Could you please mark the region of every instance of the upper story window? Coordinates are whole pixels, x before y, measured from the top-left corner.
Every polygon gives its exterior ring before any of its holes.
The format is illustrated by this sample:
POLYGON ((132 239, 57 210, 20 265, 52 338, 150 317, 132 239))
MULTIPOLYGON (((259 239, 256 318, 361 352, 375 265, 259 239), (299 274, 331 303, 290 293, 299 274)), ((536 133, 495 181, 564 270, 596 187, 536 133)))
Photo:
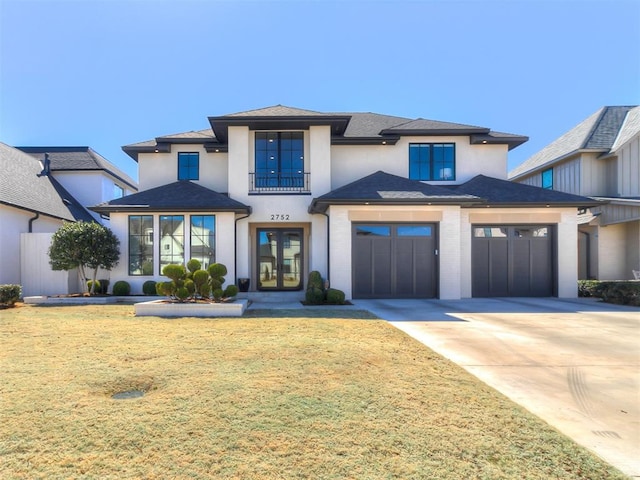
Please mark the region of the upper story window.
POLYGON ((114 184, 113 191, 113 199, 115 199, 122 198, 124 195, 124 190, 120 185, 116 184, 114 184))
POLYGON ((304 167, 304 132, 255 132, 255 169, 251 186, 251 190, 258 191, 303 191, 307 182, 304 167))
POLYGON ((553 189, 553 168, 549 168, 549 169, 543 171, 541 175, 542 176, 541 183, 542 188, 547 189, 553 189))
POLYGON ((178 155, 178 180, 199 180, 199 153, 195 152, 180 152, 178 155))
POLYGON ((455 180, 455 144, 451 143, 411 143, 409 146, 409 178, 416 180, 442 181, 455 180))

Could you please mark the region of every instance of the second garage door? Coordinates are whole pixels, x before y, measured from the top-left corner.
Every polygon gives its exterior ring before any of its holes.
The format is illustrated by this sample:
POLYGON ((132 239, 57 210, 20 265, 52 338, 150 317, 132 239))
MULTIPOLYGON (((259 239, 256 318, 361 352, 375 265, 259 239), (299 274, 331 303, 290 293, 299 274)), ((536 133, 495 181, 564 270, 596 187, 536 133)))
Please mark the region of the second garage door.
POLYGON ((524 226, 476 226, 472 230, 472 296, 477 297, 505 297, 510 296, 533 297, 553 296, 555 291, 554 280, 554 254, 553 227, 544 225, 524 226))
POLYGON ((354 224, 352 234, 352 277, 354 298, 433 298, 437 296, 437 247, 436 224, 354 224))

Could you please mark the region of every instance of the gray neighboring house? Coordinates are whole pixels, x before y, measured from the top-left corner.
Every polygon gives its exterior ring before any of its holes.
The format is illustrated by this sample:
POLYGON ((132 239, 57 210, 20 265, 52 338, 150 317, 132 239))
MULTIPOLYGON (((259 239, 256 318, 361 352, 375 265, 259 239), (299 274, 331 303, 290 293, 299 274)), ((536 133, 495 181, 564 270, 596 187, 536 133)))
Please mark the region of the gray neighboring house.
POLYGON ((633 279, 633 270, 640 270, 640 106, 604 106, 572 129, 532 156, 508 174, 511 181, 589 197, 603 203, 586 211, 580 217, 578 229, 579 279, 633 279))
POLYGON ((122 195, 137 191, 136 183, 88 147, 29 147, 15 148, 0 142, 0 284, 22 284, 24 295, 61 294, 80 291, 75 272, 52 272, 49 267, 48 250, 52 234, 66 221, 104 221, 84 206, 94 204, 95 199, 112 199, 118 191, 115 185, 122 186, 122 195))

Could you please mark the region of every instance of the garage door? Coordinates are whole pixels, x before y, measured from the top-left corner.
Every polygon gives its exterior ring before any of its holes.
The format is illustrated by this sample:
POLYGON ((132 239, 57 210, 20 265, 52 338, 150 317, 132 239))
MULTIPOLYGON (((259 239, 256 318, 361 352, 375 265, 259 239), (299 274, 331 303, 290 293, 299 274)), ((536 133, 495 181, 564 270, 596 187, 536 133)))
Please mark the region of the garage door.
POLYGON ((354 224, 352 234, 352 268, 353 298, 433 298, 437 296, 436 224, 354 224))
POLYGON ((505 296, 540 297, 553 296, 555 291, 554 280, 554 256, 553 227, 541 225, 527 226, 483 226, 475 225, 472 230, 472 296, 477 297, 496 297, 505 296))

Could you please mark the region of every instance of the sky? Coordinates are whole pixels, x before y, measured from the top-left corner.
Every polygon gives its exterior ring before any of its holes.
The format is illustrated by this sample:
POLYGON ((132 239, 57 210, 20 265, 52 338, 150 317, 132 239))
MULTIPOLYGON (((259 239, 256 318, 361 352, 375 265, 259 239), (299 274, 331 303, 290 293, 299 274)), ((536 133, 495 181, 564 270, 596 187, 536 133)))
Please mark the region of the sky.
POLYGON ((144 0, 114 1, 0 0, 0 142, 15 146, 89 146, 136 179, 138 166, 120 147, 168 134, 208 128, 207 116, 216 116, 280 104, 324 112, 369 112, 475 125, 530 137, 530 141, 508 153, 510 170, 605 105, 640 105, 640 0, 549 0, 473 1, 419 0, 266 1, 144 0))

